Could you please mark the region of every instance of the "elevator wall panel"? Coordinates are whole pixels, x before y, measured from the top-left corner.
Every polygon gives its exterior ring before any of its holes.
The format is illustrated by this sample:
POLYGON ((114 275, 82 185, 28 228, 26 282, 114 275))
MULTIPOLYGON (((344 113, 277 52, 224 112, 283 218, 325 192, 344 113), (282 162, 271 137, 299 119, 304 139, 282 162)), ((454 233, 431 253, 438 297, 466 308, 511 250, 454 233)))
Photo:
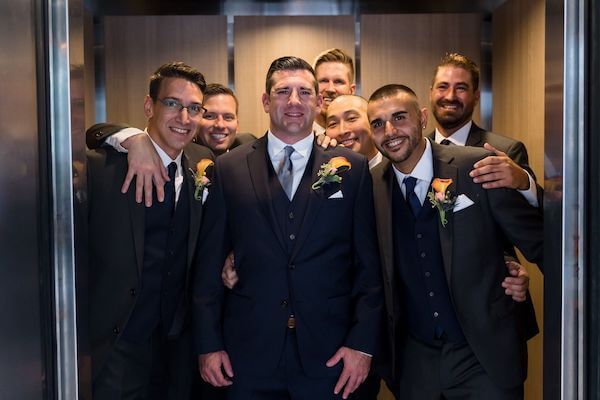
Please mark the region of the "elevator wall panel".
MULTIPOLYGON (((481 57, 481 14, 397 14, 395 15, 361 15, 361 71, 362 95, 367 98, 378 88, 383 85, 393 83, 405 84, 415 91, 420 101, 421 106, 429 108, 429 90, 434 68, 446 52, 458 52, 466 55, 479 64, 481 57)), ((434 129, 433 117, 431 115, 425 133, 434 129)), ((479 121, 479 106, 474 113, 474 120, 479 121)))
POLYGON ((111 16, 105 18, 105 55, 107 120, 113 122, 124 122, 142 128, 147 124, 143 111, 143 100, 148 91, 149 77, 161 64, 172 61, 183 61, 201 71, 205 76, 207 83, 215 82, 227 84, 227 16, 111 16))
MULTIPOLYGON (((530 164, 536 174, 539 183, 543 185, 544 179, 544 161, 545 75, 545 2, 541 0, 509 0, 493 12, 493 46, 492 63, 493 77, 492 82, 493 104, 493 131, 523 142, 528 150, 530 164)), ((530 275, 530 291, 534 304, 541 333, 528 342, 529 362, 529 372, 525 387, 525 399, 541 399, 543 395, 543 355, 544 277, 533 264, 524 263, 530 275)))
POLYGON ((354 42, 355 36, 354 17, 346 16, 253 16, 249 17, 236 17, 234 21, 234 46, 235 86, 240 105, 239 109, 240 131, 253 133, 261 137, 269 127, 269 119, 262 106, 261 97, 265 90, 265 78, 268 67, 273 60, 282 56, 300 56, 312 65, 315 58, 321 51, 334 47, 341 48, 354 58, 354 42))

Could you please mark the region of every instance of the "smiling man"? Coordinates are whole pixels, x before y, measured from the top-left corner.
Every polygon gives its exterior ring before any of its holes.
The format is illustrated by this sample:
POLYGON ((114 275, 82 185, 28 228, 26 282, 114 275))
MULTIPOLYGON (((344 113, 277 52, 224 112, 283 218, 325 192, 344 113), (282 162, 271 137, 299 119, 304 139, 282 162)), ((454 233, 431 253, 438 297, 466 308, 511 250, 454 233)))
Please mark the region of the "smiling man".
POLYGON ((320 113, 316 115, 313 127, 314 132, 318 135, 324 133, 326 126, 327 111, 330 103, 338 96, 348 94, 354 94, 355 90, 354 77, 354 64, 352 59, 347 53, 340 49, 336 48, 332 48, 324 51, 317 56, 314 63, 314 68, 319 87, 319 92, 323 99, 323 103, 321 107, 320 113))
POLYGON ((517 191, 508 189, 486 189, 469 175, 473 165, 486 157, 490 152, 475 147, 443 146, 422 137, 422 131, 427 122, 427 110, 420 107, 415 93, 409 87, 393 84, 378 88, 369 98, 368 115, 376 146, 387 159, 372 170, 378 232, 384 275, 387 316, 387 340, 381 353, 382 375, 398 399, 419 400, 461 399, 518 400, 523 399, 523 383, 527 374, 526 329, 510 296, 505 295, 502 284, 507 274, 504 258, 504 243, 509 242, 517 246, 526 258, 541 265, 543 254, 543 222, 540 210, 530 205, 517 191), (438 190, 437 179, 446 181, 446 187, 438 190), (451 204, 444 208, 439 196, 451 204))
POLYGON ((133 188, 123 195, 120 188, 127 172, 127 156, 107 146, 87 153, 89 214, 89 327, 92 359, 93 399, 189 399, 194 372, 188 311, 190 298, 185 289, 189 286, 192 256, 203 214, 201 202, 194 199, 194 178, 190 171, 200 159, 213 157, 209 149, 200 146, 188 147, 196 132, 204 111, 202 106, 205 83, 202 73, 183 63, 176 62, 160 66, 151 77, 148 94, 144 102, 144 111, 148 120, 147 135, 163 166, 169 170, 170 181, 164 186, 165 200, 162 204, 156 201, 148 208, 136 203, 133 188))
POLYGON ((206 204, 206 216, 200 235, 194 287, 194 333, 202 377, 213 385, 227 387, 228 399, 332 399, 347 398, 367 376, 380 334, 382 300, 379 258, 376 240, 371 182, 366 159, 360 155, 340 147, 325 151, 316 145, 312 125, 321 105, 313 69, 307 62, 296 57, 283 57, 273 61, 267 73, 262 103, 270 121, 268 132, 255 142, 241 146, 217 159, 212 190, 206 204), (334 157, 345 157, 351 169, 336 172, 344 178, 317 188, 315 184, 334 157), (231 291, 225 291, 221 279, 222 265, 230 249, 234 254, 238 281, 231 291))

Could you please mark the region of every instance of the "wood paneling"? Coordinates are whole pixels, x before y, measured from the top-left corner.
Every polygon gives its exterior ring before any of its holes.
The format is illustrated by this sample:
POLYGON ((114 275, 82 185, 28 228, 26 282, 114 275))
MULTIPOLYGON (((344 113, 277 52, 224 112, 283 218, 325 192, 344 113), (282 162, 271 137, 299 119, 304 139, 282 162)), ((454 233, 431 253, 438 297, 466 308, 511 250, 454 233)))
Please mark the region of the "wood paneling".
MULTIPOLYGON (((493 104, 493 131, 522 141, 528 149, 530 164, 536 174, 539 183, 543 185, 544 117, 545 91, 544 87, 545 65, 545 2, 541 0, 508 0, 493 13, 493 52, 492 63, 493 77, 492 82, 493 104)), ((543 357, 543 332, 528 342, 529 356, 529 376, 525 386, 525 399, 542 399, 543 357)), ((534 265, 525 264, 531 276, 530 289, 536 310, 539 326, 543 328, 543 277, 534 265)))
POLYGON ((107 120, 113 122, 126 122, 138 127, 145 127, 146 119, 143 112, 143 100, 148 91, 148 78, 161 64, 172 61, 183 61, 201 71, 205 76, 207 83, 216 82, 227 84, 227 23, 226 16, 114 16, 105 18, 105 45, 106 91, 107 120))
POLYGON ((265 76, 271 62, 278 57, 291 55, 301 57, 312 65, 315 57, 323 50, 334 47, 339 47, 354 57, 354 16, 251 16, 247 17, 236 17, 234 21, 234 49, 235 87, 239 102, 240 131, 253 133, 261 137, 269 127, 269 120, 262 107, 261 97, 265 90, 265 76))
MULTIPOLYGON (((362 94, 366 99, 380 86, 392 83, 405 84, 415 91, 422 106, 429 108, 429 90, 434 68, 446 52, 460 52, 480 64, 481 42, 481 16, 477 14, 398 14, 396 15, 362 15, 361 20, 361 72, 362 94)), ((430 132, 435 128, 431 116, 425 132, 430 132)), ((479 108, 474 113, 474 119, 478 122, 479 108)))

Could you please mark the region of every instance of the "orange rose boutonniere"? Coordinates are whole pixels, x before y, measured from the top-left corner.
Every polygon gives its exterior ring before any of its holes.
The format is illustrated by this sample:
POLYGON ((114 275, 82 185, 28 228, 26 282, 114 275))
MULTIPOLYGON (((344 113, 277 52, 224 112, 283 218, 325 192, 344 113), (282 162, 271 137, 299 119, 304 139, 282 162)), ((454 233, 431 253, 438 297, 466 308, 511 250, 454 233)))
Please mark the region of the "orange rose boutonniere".
POLYGON ((211 182, 207 175, 210 167, 211 169, 214 165, 214 162, 209 159, 202 159, 197 163, 196 167, 196 171, 189 169, 194 179, 195 189, 194 194, 194 198, 199 201, 202 200, 202 193, 204 189, 211 185, 211 182))
POLYGON ((436 207, 438 210, 441 222, 443 227, 447 226, 446 212, 452 210, 456 202, 456 196, 452 195, 447 189, 454 181, 451 179, 447 179, 435 178, 431 185, 432 189, 427 195, 432 207, 436 207))
POLYGON ((315 182, 313 183, 312 188, 313 190, 317 190, 323 186, 332 183, 342 183, 342 178, 339 174, 351 169, 351 164, 345 157, 339 156, 331 158, 329 162, 321 165, 320 169, 316 175, 320 178, 315 182))

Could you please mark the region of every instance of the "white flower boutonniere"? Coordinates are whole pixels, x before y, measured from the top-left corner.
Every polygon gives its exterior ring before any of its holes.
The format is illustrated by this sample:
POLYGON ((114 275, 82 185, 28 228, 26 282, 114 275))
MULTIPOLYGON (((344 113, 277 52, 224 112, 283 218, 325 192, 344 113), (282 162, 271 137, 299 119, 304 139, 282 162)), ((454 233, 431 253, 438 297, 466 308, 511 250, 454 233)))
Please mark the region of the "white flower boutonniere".
POLYGON ((433 207, 437 207, 443 228, 447 225, 446 212, 452 210, 456 202, 456 196, 451 194, 447 189, 454 181, 451 179, 435 178, 431 185, 432 189, 427 196, 433 207))
POLYGON ((323 186, 332 183, 341 183, 342 177, 338 175, 350 169, 351 169, 351 164, 345 157, 340 156, 331 158, 329 162, 321 165, 320 169, 317 174, 318 178, 319 177, 317 181, 313 183, 312 188, 313 190, 317 190, 323 186))
POLYGON ((202 201, 202 193, 205 189, 211 185, 211 181, 208 177, 209 168, 214 167, 214 162, 209 159, 202 159, 197 163, 195 172, 190 167, 190 171, 194 179, 195 188, 194 195, 194 199, 198 201, 202 201))

